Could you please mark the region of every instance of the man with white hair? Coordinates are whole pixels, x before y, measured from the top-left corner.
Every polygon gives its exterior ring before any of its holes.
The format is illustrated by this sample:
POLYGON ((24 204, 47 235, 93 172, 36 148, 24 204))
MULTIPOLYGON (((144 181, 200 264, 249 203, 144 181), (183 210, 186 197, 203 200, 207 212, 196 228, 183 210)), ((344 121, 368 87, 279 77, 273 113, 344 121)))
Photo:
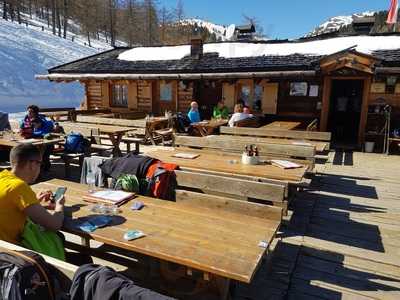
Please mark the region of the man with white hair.
POLYGON ((198 108, 198 103, 196 101, 192 101, 190 105, 191 107, 191 108, 188 113, 188 116, 192 124, 193 123, 200 122, 201 120, 198 108))

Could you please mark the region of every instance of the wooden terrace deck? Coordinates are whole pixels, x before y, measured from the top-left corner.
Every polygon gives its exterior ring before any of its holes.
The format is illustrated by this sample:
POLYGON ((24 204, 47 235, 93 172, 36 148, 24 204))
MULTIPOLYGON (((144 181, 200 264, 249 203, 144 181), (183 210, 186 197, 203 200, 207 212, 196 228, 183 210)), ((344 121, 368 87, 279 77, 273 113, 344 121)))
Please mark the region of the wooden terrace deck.
POLYGON ((400 157, 375 154, 331 152, 327 164, 319 166, 319 174, 313 182, 312 189, 298 194, 293 204, 293 214, 287 224, 281 228, 282 240, 276 239, 276 246, 271 261, 270 268, 264 267, 259 270, 252 285, 248 286, 240 284, 235 289, 233 299, 374 299, 400 299, 400 169, 400 157))

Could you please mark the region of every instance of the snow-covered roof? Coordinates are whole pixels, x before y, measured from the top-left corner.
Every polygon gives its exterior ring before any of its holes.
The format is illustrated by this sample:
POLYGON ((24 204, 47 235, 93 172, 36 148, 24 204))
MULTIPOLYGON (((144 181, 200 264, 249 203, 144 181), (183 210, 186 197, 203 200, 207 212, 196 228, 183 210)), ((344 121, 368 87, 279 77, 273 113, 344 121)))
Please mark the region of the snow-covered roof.
MULTIPOLYGON (((318 55, 330 55, 356 45, 356 51, 368 54, 378 50, 389 50, 400 49, 400 36, 351 36, 301 42, 275 43, 240 43, 236 42, 204 44, 203 49, 204 53, 218 53, 219 57, 228 58, 267 56, 273 55, 282 56, 297 54, 317 56, 318 55)), ((128 50, 119 54, 118 59, 128 61, 150 61, 179 60, 190 54, 190 45, 181 45, 179 46, 147 47, 139 47, 128 50)))

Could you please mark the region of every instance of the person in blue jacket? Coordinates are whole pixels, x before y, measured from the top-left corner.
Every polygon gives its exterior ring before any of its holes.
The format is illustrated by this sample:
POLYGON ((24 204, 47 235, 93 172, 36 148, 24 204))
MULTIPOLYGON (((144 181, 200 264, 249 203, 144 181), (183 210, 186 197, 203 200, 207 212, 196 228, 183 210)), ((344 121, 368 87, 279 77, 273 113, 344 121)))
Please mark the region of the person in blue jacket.
POLYGON ((198 108, 198 103, 196 101, 192 101, 194 102, 191 102, 191 108, 188 113, 188 116, 192 124, 193 123, 200 122, 201 120, 198 108))
POLYGON ((52 121, 46 119, 44 115, 39 114, 39 107, 35 105, 30 105, 27 109, 27 114, 24 118, 21 123, 20 128, 21 135, 25 138, 43 138, 47 134, 53 131, 54 126, 52 121))

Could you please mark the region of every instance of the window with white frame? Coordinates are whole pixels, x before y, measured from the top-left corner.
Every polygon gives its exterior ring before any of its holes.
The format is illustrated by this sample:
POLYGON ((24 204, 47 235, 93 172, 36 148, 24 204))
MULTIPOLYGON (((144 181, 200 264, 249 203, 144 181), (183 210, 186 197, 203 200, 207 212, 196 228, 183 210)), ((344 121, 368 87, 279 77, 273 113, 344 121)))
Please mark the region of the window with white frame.
POLYGON ((168 101, 168 102, 172 101, 173 96, 172 93, 172 84, 170 83, 160 83, 160 100, 163 101, 168 101))
POLYGON ((111 106, 118 107, 127 107, 128 105, 128 86, 125 84, 113 84, 111 90, 111 106))

